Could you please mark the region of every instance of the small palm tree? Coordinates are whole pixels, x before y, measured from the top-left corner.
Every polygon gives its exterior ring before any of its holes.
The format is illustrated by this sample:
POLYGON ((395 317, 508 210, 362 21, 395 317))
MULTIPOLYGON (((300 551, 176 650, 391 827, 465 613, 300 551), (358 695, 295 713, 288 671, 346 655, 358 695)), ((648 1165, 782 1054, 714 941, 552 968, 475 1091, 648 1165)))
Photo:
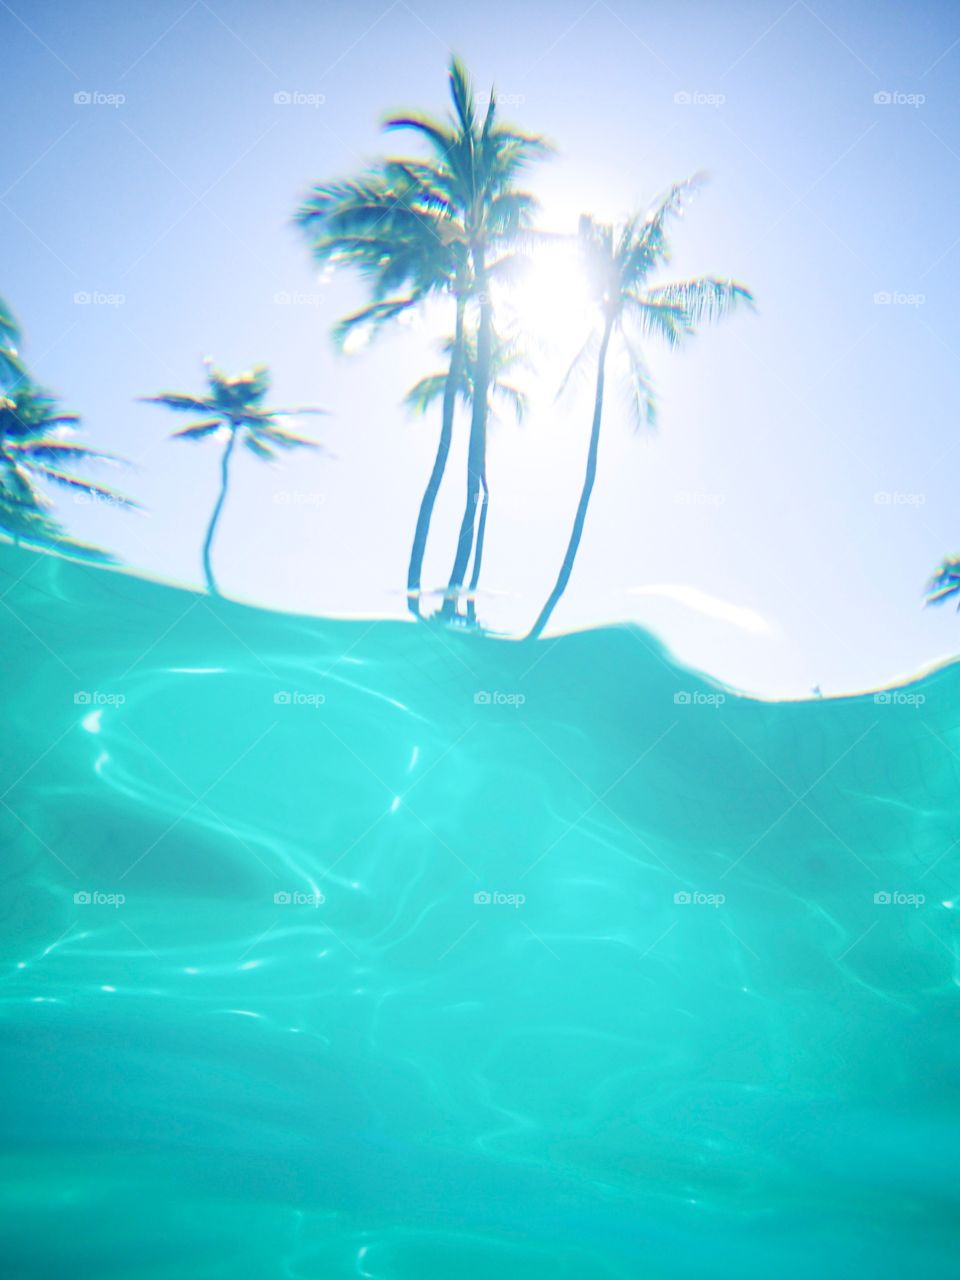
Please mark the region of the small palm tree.
MULTIPOLYGON (((521 422, 529 406, 526 393, 505 377, 512 372, 529 369, 529 365, 520 342, 516 338, 502 339, 494 333, 491 354, 491 370, 488 391, 488 413, 495 416, 497 405, 502 402, 512 413, 517 422, 521 422)), ((476 535, 476 553, 474 557, 473 571, 467 594, 467 623, 476 623, 476 596, 484 545, 489 499, 489 490, 485 464, 481 473, 481 513, 476 535)), ((442 371, 427 375, 416 383, 405 398, 405 404, 415 412, 424 413, 439 398, 446 395, 451 375, 442 371)), ((477 340, 475 331, 470 331, 464 339, 464 363, 459 369, 459 383, 456 394, 468 406, 472 406, 475 389, 475 375, 477 356, 477 340)), ((455 337, 444 344, 444 350, 449 354, 456 341, 455 337)))
POLYGON ((943 560, 927 584, 925 604, 930 605, 940 604, 950 598, 956 597, 958 611, 960 611, 960 555, 952 555, 943 560))
MULTIPOLYGON (((530 368, 521 343, 516 338, 502 339, 495 335, 491 360, 491 384, 488 389, 490 413, 494 415, 498 401, 512 411, 517 421, 521 421, 528 409, 528 398, 526 393, 513 383, 504 380, 505 375, 530 368)), ((415 413, 424 414, 445 395, 450 376, 449 368, 423 376, 409 391, 404 399, 404 404, 415 413)), ((474 392, 474 374, 477 344, 475 330, 470 330, 463 338, 465 364, 458 372, 457 395, 464 404, 471 405, 474 392)), ((448 338, 442 345, 442 352, 449 357, 456 342, 456 338, 448 338)))
MULTIPOLYGON (((0 394, 0 524, 18 543, 21 538, 81 547, 66 538, 59 524, 49 513, 50 504, 43 491, 45 483, 70 489, 91 499, 126 506, 136 505, 115 491, 75 475, 68 469, 78 462, 119 462, 117 458, 63 438, 79 421, 78 415, 58 412, 55 399, 22 379, 9 394, 0 394)), ((85 551, 101 554, 94 548, 84 547, 85 551)))
POLYGON ((144 399, 149 403, 157 403, 176 411, 203 415, 200 420, 175 433, 172 438, 194 442, 216 436, 225 440, 221 463, 221 480, 218 495, 207 529, 202 550, 203 568, 207 590, 212 595, 219 595, 211 563, 213 542, 228 493, 231 460, 238 441, 261 461, 276 460, 278 450, 284 451, 295 448, 322 449, 317 442, 286 430, 279 422, 285 416, 326 412, 316 408, 266 409, 262 403, 271 383, 266 366, 257 366, 248 372, 230 378, 207 361, 208 394, 202 397, 168 392, 144 399))
POLYGON ((595 479, 604 399, 607 353, 614 334, 620 339, 629 363, 632 403, 639 423, 654 424, 655 402, 638 343, 641 338, 655 336, 676 347, 705 321, 717 321, 741 304, 753 305, 750 291, 732 281, 705 277, 651 287, 647 282, 651 274, 670 258, 666 227, 669 216, 679 214, 696 179, 675 185, 644 219, 636 215, 618 229, 582 216, 578 234, 598 315, 598 328, 574 364, 590 349, 596 350, 596 380, 592 426, 583 483, 569 542, 556 582, 530 633, 531 639, 541 635, 569 581, 580 544, 595 479))
MULTIPOLYGON (((431 519, 451 447, 457 391, 464 362, 467 307, 480 310, 475 378, 484 391, 472 404, 466 505, 452 578, 462 584, 473 543, 483 472, 492 336, 491 281, 506 274, 523 232, 531 223, 537 202, 515 185, 522 168, 548 150, 543 141, 497 122, 494 96, 481 118, 466 69, 453 58, 449 77, 453 111, 449 123, 418 115, 389 119, 387 129, 412 130, 428 143, 430 160, 388 159, 360 180, 316 188, 297 219, 311 233, 314 257, 319 261, 355 264, 371 284, 372 302, 340 323, 335 333, 341 340, 361 324, 377 328, 433 296, 448 296, 455 302, 455 333, 444 391, 441 430, 436 457, 420 506, 408 569, 407 592, 411 610, 419 616, 422 566, 431 519)), ((453 612, 457 591, 449 592, 445 611, 453 612)))

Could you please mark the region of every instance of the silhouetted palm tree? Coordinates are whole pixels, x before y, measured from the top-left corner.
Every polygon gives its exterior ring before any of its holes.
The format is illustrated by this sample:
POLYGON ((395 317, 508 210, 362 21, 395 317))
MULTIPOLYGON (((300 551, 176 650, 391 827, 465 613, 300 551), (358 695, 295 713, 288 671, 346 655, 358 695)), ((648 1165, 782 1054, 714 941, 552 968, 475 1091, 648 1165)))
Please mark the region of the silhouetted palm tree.
POLYGON ((952 597, 956 597, 958 611, 960 611, 960 555, 945 557, 927 584, 925 604, 930 605, 939 604, 952 597))
POLYGON ((567 549, 555 584, 529 635, 533 638, 540 636, 568 583, 578 551, 595 478, 603 407, 607 353, 612 338, 616 335, 623 344, 629 363, 633 405, 639 422, 653 423, 655 403, 638 342, 643 337, 656 336, 676 347, 703 322, 719 320, 740 304, 753 304, 750 291, 732 281, 703 277, 651 287, 647 283, 650 274, 670 258, 665 226, 670 215, 678 214, 695 180, 675 185, 646 218, 632 217, 619 229, 581 217, 580 241, 594 299, 599 313, 599 326, 576 360, 596 349, 596 383, 592 424, 583 485, 567 549))
POLYGON ((493 303, 491 291, 498 279, 508 279, 537 206, 531 195, 516 188, 516 179, 530 161, 547 154, 546 141, 497 122, 495 93, 491 92, 487 108, 481 117, 470 80, 461 64, 454 59, 449 77, 455 113, 450 125, 422 116, 399 117, 388 122, 388 127, 414 130, 427 143, 432 157, 428 163, 409 167, 435 199, 450 211, 469 253, 473 294, 478 304, 477 345, 468 450, 466 497, 456 553, 441 614, 453 617, 472 551, 474 555, 473 583, 479 578, 487 505, 485 477, 486 443, 493 336, 493 303))
POLYGON ((172 438, 194 441, 220 436, 226 440, 221 460, 221 481, 217 499, 209 522, 202 549, 203 568, 208 593, 219 596, 211 561, 213 541, 228 493, 231 460, 238 441, 260 460, 273 461, 278 451, 301 447, 315 449, 323 448, 317 442, 285 430, 278 420, 289 415, 325 413, 317 408, 267 409, 262 403, 271 383, 266 366, 257 366, 250 371, 231 378, 207 361, 209 394, 201 397, 169 392, 145 398, 146 402, 160 404, 176 411, 204 415, 200 420, 175 433, 172 438))
MULTIPOLYGON (((495 336, 491 361, 491 381, 488 389, 490 413, 494 415, 498 401, 511 410, 518 421, 522 420, 528 408, 528 398, 525 392, 513 383, 504 380, 506 374, 529 367, 520 342, 515 339, 501 339, 495 336)), ((445 395, 450 378, 449 368, 423 376, 410 390, 404 398, 404 404, 414 412, 424 414, 445 395)), ((471 405, 474 391, 474 371, 476 360, 476 334, 471 330, 463 338, 465 364, 458 372, 457 394, 464 405, 471 405)), ((456 340, 450 337, 442 345, 442 352, 449 358, 456 340)))
MULTIPOLYGON (((450 352, 451 389, 456 382, 463 357, 462 340, 467 299, 470 293, 468 255, 462 242, 444 225, 445 211, 422 198, 422 187, 404 174, 399 166, 390 166, 389 178, 384 172, 366 174, 357 180, 315 188, 296 220, 310 233, 313 256, 320 263, 355 265, 369 284, 372 301, 334 326, 334 340, 342 347, 353 334, 368 329, 375 332, 439 293, 452 296, 455 303, 457 337, 450 352)), ((453 430, 455 397, 452 391, 443 397, 442 422, 435 460, 421 502, 408 565, 407 584, 408 608, 419 617, 422 566, 431 519, 450 450, 453 430)))
POLYGON ((466 308, 476 305, 479 311, 475 382, 484 391, 472 401, 466 504, 444 614, 453 614, 472 550, 484 469, 493 308, 489 286, 499 277, 506 277, 522 233, 530 225, 536 205, 532 197, 514 186, 526 163, 547 151, 544 141, 497 123, 494 95, 481 119, 464 65, 453 59, 449 79, 454 111, 448 123, 419 115, 389 119, 386 128, 413 130, 429 144, 430 160, 388 159, 360 181, 317 188, 298 219, 317 235, 312 247, 317 260, 354 263, 370 281, 374 301, 337 327, 341 338, 359 324, 381 325, 436 293, 451 295, 456 302, 456 319, 437 455, 421 504, 408 571, 408 597, 411 609, 418 614, 423 557, 433 509, 450 452, 459 371, 464 361, 463 340, 466 308))
POLYGON ((49 512, 50 504, 41 487, 45 483, 67 488, 94 500, 133 507, 131 500, 113 490, 74 475, 70 469, 77 462, 119 462, 117 458, 64 439, 64 435, 80 421, 77 415, 57 412, 56 400, 24 380, 7 394, 0 394, 0 524, 18 543, 21 537, 73 547, 92 554, 102 555, 97 549, 72 542, 49 512))
MULTIPOLYGON (((518 339, 501 339, 494 332, 491 353, 490 382, 488 388, 488 414, 495 415, 498 402, 503 402, 512 412, 517 421, 521 421, 527 410, 528 398, 520 388, 505 379, 511 371, 518 371, 530 367, 518 339)), ((481 474, 481 514, 477 530, 473 572, 467 593, 467 621, 476 622, 476 594, 482 560, 489 501, 489 488, 485 465, 481 474)), ((414 411, 425 413, 436 399, 446 394, 450 381, 450 372, 437 372, 424 377, 408 392, 404 402, 414 411)), ((472 406, 477 356, 476 334, 470 331, 464 341, 464 362, 459 372, 458 396, 467 406, 472 406)), ((449 354, 456 339, 449 339, 443 349, 449 354)))

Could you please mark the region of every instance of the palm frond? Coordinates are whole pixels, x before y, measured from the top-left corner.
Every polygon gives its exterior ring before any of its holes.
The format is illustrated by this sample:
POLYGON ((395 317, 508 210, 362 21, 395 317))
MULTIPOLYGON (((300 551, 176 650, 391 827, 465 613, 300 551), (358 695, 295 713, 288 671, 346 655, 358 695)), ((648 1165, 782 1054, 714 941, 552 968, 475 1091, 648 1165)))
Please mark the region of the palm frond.
POLYGON ((249 451, 262 460, 272 461, 276 459, 276 454, 259 436, 251 433, 244 433, 243 438, 243 444, 249 451))
POLYGON ((46 465, 31 465, 30 470, 41 478, 58 485, 87 493, 120 506, 131 508, 139 508, 136 502, 115 490, 105 487, 46 465))
POLYGON ((441 123, 425 116, 395 116, 384 121, 384 128, 389 131, 407 129, 420 133, 430 141, 440 154, 445 154, 456 144, 456 138, 441 123))
POLYGON ((627 392, 630 412, 637 430, 645 428, 652 430, 656 429, 657 415, 657 407, 655 390, 639 346, 621 328, 620 335, 627 355, 628 365, 627 392))
POLYGON ((491 389, 492 398, 498 397, 506 401, 518 423, 522 421, 529 408, 529 397, 523 391, 512 384, 501 381, 497 381, 491 389))
POLYGON ((598 351, 600 342, 599 334, 593 330, 589 335, 580 349, 575 355, 563 376, 556 392, 554 399, 559 400, 574 377, 585 370, 588 355, 593 355, 598 351))
POLYGON ((648 303, 680 308, 685 316, 688 329, 692 331, 703 323, 715 323, 729 314, 738 306, 744 305, 752 307, 755 301, 749 290, 733 281, 707 276, 657 286, 645 290, 644 299, 648 303))
MULTIPOLYGON (((945 557, 927 584, 925 604, 934 605, 942 603, 947 599, 953 596, 960 596, 960 555, 945 557)), ((958 611, 960 611, 960 601, 958 601, 958 611)))
POLYGON ((6 346, 15 346, 21 341, 21 331, 11 309, 1 297, 0 299, 0 337, 6 346))
POLYGON ((342 348, 347 339, 356 331, 368 328, 372 335, 376 335, 385 324, 415 307, 421 301, 418 295, 412 295, 408 297, 373 303, 341 319, 332 329, 332 337, 335 345, 342 348))
POLYGON ((443 371, 423 376, 404 396, 403 404, 412 412, 423 414, 438 400, 442 398, 445 392, 448 379, 448 374, 443 371))
POLYGON ((631 227, 631 246, 625 260, 624 279, 626 284, 634 284, 645 279, 655 267, 669 261, 670 251, 666 232, 669 219, 681 216, 686 204, 703 183, 703 175, 699 174, 675 184, 658 201, 634 234, 631 227))
POLYGON ((267 365, 258 365, 243 374, 231 376, 207 362, 207 376, 212 392, 211 397, 202 399, 170 392, 153 400, 179 410, 186 404, 200 404, 210 415, 174 433, 172 438, 196 442, 213 437, 222 431, 240 432, 242 444, 259 459, 272 460, 276 457, 274 446, 284 450, 300 447, 322 449, 318 442, 290 431, 281 425, 279 418, 296 414, 325 414, 325 409, 305 406, 294 409, 272 409, 261 403, 271 383, 267 365))
POLYGON ((14 383, 21 379, 26 377, 26 367, 16 351, 11 348, 0 348, 0 382, 14 383))
POLYGON ((141 402, 160 404, 175 411, 192 412, 210 412, 216 408, 212 399, 177 393, 163 392, 155 396, 140 398, 141 402))
POLYGON ((11 454, 32 461, 47 462, 88 460, 113 464, 123 464, 125 460, 116 456, 85 446, 52 439, 27 437, 21 440, 9 439, 5 442, 4 449, 11 454))
POLYGON ((190 441, 196 441, 207 438, 224 429, 227 425, 221 417, 203 420, 171 434, 171 439, 182 439, 190 441))
POLYGON ((284 449, 300 447, 323 451, 323 445, 310 438, 287 430, 272 423, 270 425, 259 428, 255 433, 258 440, 274 444, 284 449))
MULTIPOLYGON (((454 106, 456 121, 462 134, 473 134, 476 128, 475 96, 468 72, 460 59, 454 55, 451 61, 449 76, 450 91, 454 106)), ((491 96, 491 109, 494 100, 491 96)))
POLYGON ((631 324, 643 335, 656 337, 666 341, 669 346, 677 346, 692 332, 686 312, 680 305, 661 301, 650 301, 646 295, 625 294, 622 306, 622 318, 624 322, 631 324))

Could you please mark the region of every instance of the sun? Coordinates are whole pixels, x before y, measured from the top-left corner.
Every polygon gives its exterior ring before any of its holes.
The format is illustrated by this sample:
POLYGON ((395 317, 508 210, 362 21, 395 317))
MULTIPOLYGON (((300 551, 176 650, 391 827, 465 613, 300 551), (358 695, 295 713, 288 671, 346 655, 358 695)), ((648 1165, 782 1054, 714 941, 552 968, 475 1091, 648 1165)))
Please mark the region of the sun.
POLYGON ((595 323, 596 313, 576 245, 571 241, 564 240, 536 246, 519 278, 505 293, 503 307, 519 337, 532 347, 537 349, 548 362, 569 363, 586 341, 595 323))

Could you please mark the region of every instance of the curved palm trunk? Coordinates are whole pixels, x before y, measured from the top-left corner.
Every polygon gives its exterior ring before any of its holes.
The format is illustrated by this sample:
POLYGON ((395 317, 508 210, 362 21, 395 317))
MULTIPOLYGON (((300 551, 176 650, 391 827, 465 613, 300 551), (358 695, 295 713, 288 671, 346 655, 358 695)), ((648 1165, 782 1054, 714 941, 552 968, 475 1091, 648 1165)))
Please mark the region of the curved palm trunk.
POLYGON ((474 543, 474 535, 481 495, 481 488, 485 483, 486 431, 492 347, 492 307, 486 292, 485 273, 480 263, 477 273, 477 281, 482 297, 478 330, 476 366, 474 372, 473 401, 468 453, 466 502, 458 539, 456 555, 441 613, 442 617, 449 618, 455 614, 474 543))
POLYGON ((472 623, 476 623, 476 596, 482 563, 486 525, 488 512, 489 494, 484 461, 483 470, 480 477, 481 489, 481 506, 475 546, 473 569, 468 591, 467 608, 467 619, 472 623))
POLYGON ((464 324, 465 300, 459 295, 457 301, 455 334, 443 399, 441 432, 434 464, 420 506, 408 568, 407 587, 408 608, 417 617, 421 617, 420 596, 422 568, 430 525, 435 504, 448 459, 452 439, 457 390, 460 382, 464 356, 464 324))
POLYGON ((212 568, 211 559, 212 546, 217 527, 227 496, 229 481, 229 466, 237 435, 236 427, 231 427, 230 436, 221 461, 221 488, 208 527, 202 550, 203 567, 208 593, 215 596, 219 595, 212 568))
POLYGON ((582 536, 586 515, 596 476, 598 449, 602 415, 606 357, 613 322, 608 320, 605 327, 599 351, 595 400, 591 434, 583 486, 568 546, 556 583, 527 638, 535 639, 539 637, 547 624, 569 581, 582 536))

